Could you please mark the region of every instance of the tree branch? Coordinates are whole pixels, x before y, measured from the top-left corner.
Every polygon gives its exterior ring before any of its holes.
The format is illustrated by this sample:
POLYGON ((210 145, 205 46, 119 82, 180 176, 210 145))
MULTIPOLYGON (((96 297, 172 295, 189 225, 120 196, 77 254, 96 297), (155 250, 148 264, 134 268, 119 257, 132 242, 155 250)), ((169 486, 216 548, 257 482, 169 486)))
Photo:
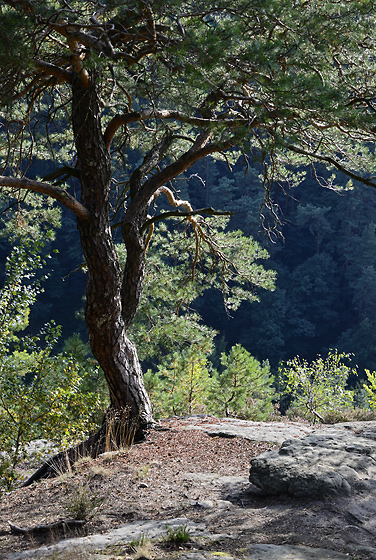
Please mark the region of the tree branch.
POLYGON ((330 156, 326 156, 311 152, 305 150, 293 145, 287 145, 286 147, 293 152, 301 154, 306 156, 310 158, 325 162, 330 164, 354 180, 358 181, 366 185, 371 187, 376 188, 376 183, 370 179, 365 178, 351 171, 344 166, 339 162, 330 156))
POLYGON ((70 83, 72 79, 72 73, 65 69, 55 65, 39 60, 35 60, 34 62, 37 69, 38 69, 45 74, 54 76, 58 79, 58 83, 66 82, 70 83))
POLYGON ((220 115, 215 118, 202 118, 187 115, 179 111, 169 110, 146 110, 144 111, 127 113, 122 115, 117 115, 111 120, 106 129, 104 135, 105 142, 108 149, 110 148, 114 135, 121 126, 134 122, 142 121, 150 119, 156 119, 165 120, 172 119, 177 121, 195 126, 208 128, 213 125, 223 125, 227 128, 232 128, 242 126, 246 126, 251 124, 254 129, 257 123, 244 118, 226 118, 220 115))
MULTIPOLYGON (((148 179, 138 193, 133 202, 136 213, 138 208, 145 207, 148 205, 151 198, 157 190, 160 187, 181 174, 198 161, 203 158, 214 153, 218 153, 224 151, 233 147, 233 143, 230 141, 222 143, 214 143, 206 144, 210 136, 210 131, 202 133, 197 139, 193 147, 175 161, 148 179)), ((131 206, 127 212, 131 214, 131 206)))
POLYGON ((143 180, 158 164, 173 141, 173 136, 169 133, 167 133, 158 144, 155 145, 145 156, 141 165, 135 169, 130 178, 129 185, 130 183, 130 191, 131 197, 134 197, 140 188, 143 180))
POLYGON ((86 207, 79 202, 71 195, 62 188, 53 186, 47 183, 26 178, 21 178, 5 176, 0 176, 0 186, 7 187, 14 189, 22 189, 37 192, 48 196, 55 199, 75 214, 80 220, 89 220, 90 214, 86 207))
POLYGON ((179 217, 184 218, 203 214, 217 216, 230 216, 235 214, 231 211, 216 211, 213 207, 208 207, 190 211, 181 211, 177 210, 173 211, 167 211, 161 214, 157 215, 152 218, 148 219, 143 225, 140 231, 142 233, 152 225, 157 222, 172 217, 179 217))

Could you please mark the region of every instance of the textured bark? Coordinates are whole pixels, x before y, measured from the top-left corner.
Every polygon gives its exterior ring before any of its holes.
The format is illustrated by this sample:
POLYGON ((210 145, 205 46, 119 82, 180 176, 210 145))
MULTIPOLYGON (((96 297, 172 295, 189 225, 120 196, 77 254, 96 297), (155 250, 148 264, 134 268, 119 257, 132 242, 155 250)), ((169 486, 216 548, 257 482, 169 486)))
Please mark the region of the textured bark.
POLYGON ((89 210, 90 218, 83 220, 78 219, 78 227, 88 271, 85 314, 91 348, 104 372, 109 387, 112 407, 119 410, 124 408, 129 409, 131 418, 138 419, 140 427, 146 427, 153 423, 151 404, 143 384, 142 374, 136 350, 126 334, 127 329, 133 319, 137 307, 143 279, 144 258, 140 251, 130 251, 127 258, 129 272, 123 290, 130 290, 124 306, 122 302, 122 276, 112 237, 109 216, 109 203, 111 174, 110 157, 102 135, 99 109, 94 80, 86 88, 78 78, 72 85, 73 94, 72 117, 81 183, 81 202, 89 210))

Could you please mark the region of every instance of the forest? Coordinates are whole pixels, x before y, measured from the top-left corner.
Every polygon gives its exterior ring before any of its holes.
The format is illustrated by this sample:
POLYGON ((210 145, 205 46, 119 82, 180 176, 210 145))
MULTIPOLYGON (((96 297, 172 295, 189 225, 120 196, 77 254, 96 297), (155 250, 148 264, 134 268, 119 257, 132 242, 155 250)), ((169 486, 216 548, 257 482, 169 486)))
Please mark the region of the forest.
MULTIPOLYGON (((195 299, 191 306, 202 318, 204 324, 216 330, 216 347, 226 350, 238 342, 260 361, 269 360, 275 374, 280 363, 298 355, 309 360, 327 353, 331 347, 354 355, 353 360, 361 369, 376 369, 375 321, 376 297, 375 268, 372 257, 376 242, 376 191, 361 185, 349 185, 346 177, 342 178, 343 185, 335 189, 322 188, 309 173, 302 183, 288 191, 278 193, 280 226, 277 235, 271 239, 261 222, 262 202, 261 180, 255 167, 246 172, 240 167, 231 172, 224 162, 209 160, 192 171, 192 177, 182 189, 182 198, 186 198, 196 207, 209 206, 228 209, 234 213, 227 227, 229 231, 238 230, 257 241, 269 253, 269 258, 263 262, 264 266, 277 272, 275 290, 258 290, 259 302, 243 302, 238 310, 227 313, 219 290, 212 290, 195 299)), ((68 213, 63 213, 61 226, 55 240, 48 243, 44 251, 51 253, 47 270, 49 277, 44 284, 45 289, 33 306, 29 319, 29 333, 36 334, 43 325, 53 319, 63 328, 60 346, 76 332, 87 342, 83 313, 86 279, 84 271, 79 268, 84 260, 73 222, 68 213)), ((4 283, 4 262, 12 246, 4 231, 1 241, 2 283, 4 283)))
MULTIPOLYGON (((138 0, 127 6, 115 0, 104 3, 12 0, 0 5, 0 25, 9 32, 0 36, 1 79, 0 272, 0 411, 2 455, 0 473, 10 488, 29 440, 51 434, 60 446, 81 445, 88 454, 97 455, 109 438, 116 447, 127 432, 141 440, 160 415, 207 413, 257 419, 277 419, 283 414, 327 422, 353 415, 368 418, 376 404, 375 341, 376 270, 373 261, 376 232, 375 132, 374 10, 370 2, 312 2, 286 0, 216 4, 175 0, 168 4, 138 0)), ((59 466, 72 458, 58 454, 59 466)))

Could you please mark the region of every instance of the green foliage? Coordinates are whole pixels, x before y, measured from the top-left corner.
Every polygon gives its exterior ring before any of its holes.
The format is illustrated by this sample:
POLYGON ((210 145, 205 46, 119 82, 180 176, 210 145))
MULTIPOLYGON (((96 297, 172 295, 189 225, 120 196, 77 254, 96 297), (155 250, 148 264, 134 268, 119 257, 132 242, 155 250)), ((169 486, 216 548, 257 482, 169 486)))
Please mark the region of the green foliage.
MULTIPOLYGON (((142 360, 161 359, 165 356, 188 346, 200 347, 203 352, 208 352, 216 332, 203 324, 199 315, 194 309, 195 301, 208 290, 214 288, 222 292, 225 307, 228 311, 237 309, 242 301, 258 301, 257 290, 274 290, 275 271, 268 271, 257 261, 269 258, 267 253, 252 238, 244 236, 240 231, 226 231, 228 218, 209 218, 202 222, 201 226, 206 232, 208 243, 202 242, 198 247, 196 237, 188 226, 181 229, 170 230, 164 224, 160 224, 153 235, 149 249, 144 288, 140 308, 131 332, 142 360)), ((117 246, 121 261, 125 259, 124 246, 117 246)))
POLYGON ((34 247, 31 252, 27 245, 15 248, 7 261, 5 286, 0 290, 0 306, 1 312, 0 335, 0 445, 2 452, 0 460, 1 488, 10 489, 17 480, 16 466, 25 458, 27 444, 34 439, 45 438, 60 445, 67 445, 81 438, 95 427, 95 416, 103 406, 100 395, 94 391, 87 390, 90 373, 71 357, 63 354, 54 357, 53 351, 60 334, 60 328, 51 323, 45 326, 39 336, 19 338, 16 333, 26 327, 30 307, 34 302, 40 290, 39 284, 35 278, 35 270, 42 262, 34 247))
POLYGON ((13 242, 22 242, 30 245, 30 241, 37 242, 44 244, 55 239, 56 229, 60 227, 61 223, 61 210, 56 205, 54 201, 43 196, 37 193, 29 193, 20 201, 15 202, 14 197, 14 193, 9 189, 4 189, 0 194, 1 223, 0 238, 6 238, 13 242))
POLYGON ((96 420, 99 410, 103 409, 103 404, 99 395, 95 392, 89 392, 84 389, 89 373, 71 358, 64 355, 53 356, 52 352, 58 333, 55 326, 47 326, 43 334, 44 343, 39 337, 35 337, 25 345, 26 349, 15 351, 3 356, 0 368, 0 441, 7 467, 9 480, 4 482, 8 490, 16 477, 14 470, 21 461, 25 459, 27 444, 35 439, 43 438, 65 447, 79 440, 97 427, 96 420))
POLYGON ((221 353, 222 370, 220 374, 213 368, 206 355, 194 348, 186 349, 180 353, 176 353, 166 359, 158 368, 157 374, 148 369, 144 377, 145 386, 151 398, 156 416, 187 415, 187 414, 208 412, 220 415, 232 416, 261 421, 265 420, 273 415, 274 408, 273 401, 276 397, 273 387, 273 381, 268 363, 261 364, 244 349, 240 345, 236 345, 230 351, 228 355, 221 353))
POLYGON ((307 415, 314 421, 325 422, 325 414, 328 410, 331 413, 342 408, 351 407, 354 399, 354 392, 346 389, 348 381, 350 375, 357 376, 357 370, 345 364, 344 360, 348 359, 349 355, 334 350, 329 352, 326 359, 319 357, 311 363, 297 357, 287 362, 286 366, 281 366, 279 372, 279 380, 284 385, 285 391, 293 397, 292 407, 296 408, 303 415, 307 415))
POLYGON ((30 307, 35 301, 38 295, 41 291, 40 281, 36 279, 37 270, 44 265, 44 261, 38 253, 38 246, 27 244, 19 246, 15 246, 6 260, 5 271, 5 282, 4 286, 0 291, 0 356, 5 352, 9 345, 11 340, 16 340, 15 333, 24 329, 28 324, 28 319, 30 307))
POLYGON ((93 410, 93 417, 100 426, 103 419, 103 415, 110 405, 108 390, 104 375, 96 360, 92 355, 89 344, 84 342, 78 333, 74 333, 72 336, 65 340, 63 347, 63 354, 69 358, 83 374, 81 378, 81 391, 84 395, 93 393, 97 394, 99 400, 100 406, 93 410))
POLYGON ((376 411, 376 372, 374 371, 372 372, 368 370, 366 370, 366 374, 368 382, 368 383, 363 385, 364 388, 366 392, 368 399, 369 406, 375 411, 376 411))
POLYGON ((208 404, 209 391, 210 385, 210 365, 206 356, 201 352, 194 348, 184 350, 180 353, 175 353, 171 356, 162 364, 158 366, 157 379, 154 381, 153 377, 149 374, 146 380, 151 390, 151 398, 158 397, 154 401, 155 414, 158 416, 184 415, 204 412, 208 404))
POLYGON ((274 409, 273 401, 276 397, 273 387, 273 377, 271 376, 268 362, 261 363, 239 344, 232 347, 228 355, 222 352, 221 359, 222 370, 220 374, 215 373, 210 392, 210 409, 218 415, 232 416, 261 421, 271 417, 274 409))
POLYGON ((175 527, 171 527, 168 525, 166 526, 167 534, 166 541, 170 544, 176 545, 189 543, 191 536, 189 530, 186 525, 175 527))
POLYGON ((88 520, 94 517, 98 509, 103 503, 104 499, 95 494, 88 485, 78 484, 80 485, 73 485, 70 489, 71 493, 65 504, 65 510, 69 517, 78 520, 88 520))

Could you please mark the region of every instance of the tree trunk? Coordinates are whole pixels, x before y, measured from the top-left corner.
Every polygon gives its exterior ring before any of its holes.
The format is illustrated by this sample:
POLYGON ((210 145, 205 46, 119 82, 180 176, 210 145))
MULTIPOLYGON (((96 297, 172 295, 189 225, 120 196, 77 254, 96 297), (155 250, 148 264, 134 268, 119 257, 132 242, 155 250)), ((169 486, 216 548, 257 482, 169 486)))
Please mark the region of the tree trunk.
MULTIPOLYGON (((110 156, 103 139, 97 95, 94 78, 87 88, 77 78, 73 84, 72 117, 81 187, 81 201, 90 213, 90 219, 77 221, 88 272, 85 316, 89 334, 89 340, 92 351, 104 372, 110 391, 111 405, 115 410, 129 409, 130 418, 143 430, 153 423, 151 403, 144 387, 141 369, 135 347, 127 337, 126 332, 132 321, 137 307, 142 287, 144 271, 144 258, 140 251, 131 251, 128 246, 127 267, 128 272, 122 288, 122 275, 111 233, 109 200, 110 194, 111 170, 110 156)), ((140 249, 143 243, 139 242, 140 249)))

